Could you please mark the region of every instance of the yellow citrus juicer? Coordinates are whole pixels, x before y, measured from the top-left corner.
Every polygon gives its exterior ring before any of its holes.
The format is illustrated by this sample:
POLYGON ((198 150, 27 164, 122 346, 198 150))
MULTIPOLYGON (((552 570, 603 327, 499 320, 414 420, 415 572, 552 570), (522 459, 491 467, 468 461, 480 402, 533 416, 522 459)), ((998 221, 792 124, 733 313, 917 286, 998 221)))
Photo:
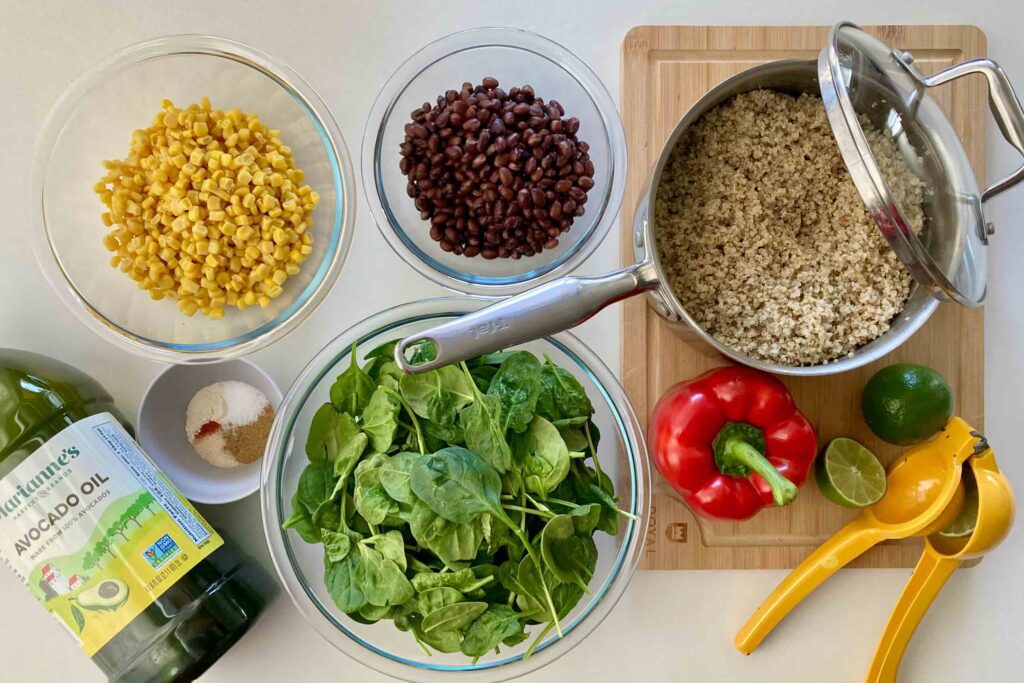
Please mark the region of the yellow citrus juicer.
POLYGON ((963 465, 974 453, 980 437, 963 419, 954 416, 939 434, 927 442, 914 446, 892 463, 888 468, 886 493, 878 503, 864 509, 860 517, 847 524, 818 548, 790 573, 757 609, 735 637, 735 647, 745 654, 750 654, 770 632, 795 606, 839 569, 882 541, 932 534, 949 526, 959 514, 965 496, 961 483, 963 465))
POLYGON ((968 460, 977 494, 977 509, 973 530, 961 537, 932 534, 927 537, 923 554, 893 611, 878 646, 867 677, 868 683, 894 683, 902 656, 918 624, 947 580, 963 561, 979 557, 999 544, 1008 533, 1014 517, 1014 497, 1008 481, 998 468, 992 451, 983 439, 976 445, 976 453, 968 460))

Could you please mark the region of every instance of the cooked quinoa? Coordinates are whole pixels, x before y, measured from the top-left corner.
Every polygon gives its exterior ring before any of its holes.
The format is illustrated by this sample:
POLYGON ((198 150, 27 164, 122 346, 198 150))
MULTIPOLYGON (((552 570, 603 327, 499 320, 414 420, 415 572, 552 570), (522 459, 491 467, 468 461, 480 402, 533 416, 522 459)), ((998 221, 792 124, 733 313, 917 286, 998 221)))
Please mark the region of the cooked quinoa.
MULTIPOLYGON (((908 300, 912 278, 881 235, 857 191, 841 157, 820 98, 808 95, 797 97, 761 89, 736 96, 707 113, 683 134, 671 155, 659 185, 655 211, 655 233, 659 254, 669 285, 698 324, 726 345, 752 357, 792 366, 819 364, 845 356, 884 333, 908 300)), ((870 144, 898 203, 915 233, 923 228, 922 184, 909 170, 891 138, 865 125, 870 144)))

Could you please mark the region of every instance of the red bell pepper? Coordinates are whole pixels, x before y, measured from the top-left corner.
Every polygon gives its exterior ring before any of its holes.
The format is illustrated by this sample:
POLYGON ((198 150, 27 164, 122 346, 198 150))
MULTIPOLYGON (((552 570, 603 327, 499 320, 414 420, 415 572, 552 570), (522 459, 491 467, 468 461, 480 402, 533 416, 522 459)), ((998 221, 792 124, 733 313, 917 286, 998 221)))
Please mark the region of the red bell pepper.
POLYGON ((655 464, 666 479, 682 496, 693 511, 708 518, 739 520, 750 518, 767 505, 786 505, 793 501, 806 478, 817 452, 817 439, 813 426, 797 409, 789 392, 779 380, 764 372, 741 366, 728 366, 709 371, 692 380, 675 385, 661 397, 651 417, 650 434, 655 464))

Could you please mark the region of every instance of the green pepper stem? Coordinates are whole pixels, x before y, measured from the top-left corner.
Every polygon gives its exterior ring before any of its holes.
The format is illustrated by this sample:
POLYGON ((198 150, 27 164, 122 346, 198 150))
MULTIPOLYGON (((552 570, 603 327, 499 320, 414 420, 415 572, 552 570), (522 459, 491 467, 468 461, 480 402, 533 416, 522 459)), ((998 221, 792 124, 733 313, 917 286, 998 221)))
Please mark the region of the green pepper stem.
POLYGON ((775 504, 779 506, 789 505, 798 495, 798 487, 781 474, 759 450, 742 438, 732 438, 726 442, 723 450, 724 459, 730 463, 744 466, 756 472, 764 478, 771 488, 775 504))

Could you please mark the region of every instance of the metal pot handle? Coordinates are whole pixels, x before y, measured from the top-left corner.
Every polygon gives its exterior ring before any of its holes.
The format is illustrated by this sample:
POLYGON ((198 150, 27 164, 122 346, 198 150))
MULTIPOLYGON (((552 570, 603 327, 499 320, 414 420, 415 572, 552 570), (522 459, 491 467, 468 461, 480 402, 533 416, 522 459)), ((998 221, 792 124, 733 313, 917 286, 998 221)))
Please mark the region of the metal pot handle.
MULTIPOLYGON (((988 93, 990 109, 1005 139, 1019 152, 1024 156, 1024 111, 1006 74, 995 62, 989 59, 976 59, 952 66, 929 77, 921 77, 927 87, 942 85, 962 76, 978 73, 986 77, 988 84, 988 93)), ((986 201, 1024 180, 1024 163, 1016 171, 989 186, 982 195, 982 201, 986 201)))
POLYGON ((420 373, 496 350, 517 345, 571 328, 585 321, 608 305, 656 286, 657 278, 652 262, 645 261, 606 275, 595 277, 566 277, 555 280, 400 341, 395 350, 395 362, 407 373, 420 373), (409 359, 409 352, 423 343, 432 343, 437 355, 431 360, 414 364, 409 359))

